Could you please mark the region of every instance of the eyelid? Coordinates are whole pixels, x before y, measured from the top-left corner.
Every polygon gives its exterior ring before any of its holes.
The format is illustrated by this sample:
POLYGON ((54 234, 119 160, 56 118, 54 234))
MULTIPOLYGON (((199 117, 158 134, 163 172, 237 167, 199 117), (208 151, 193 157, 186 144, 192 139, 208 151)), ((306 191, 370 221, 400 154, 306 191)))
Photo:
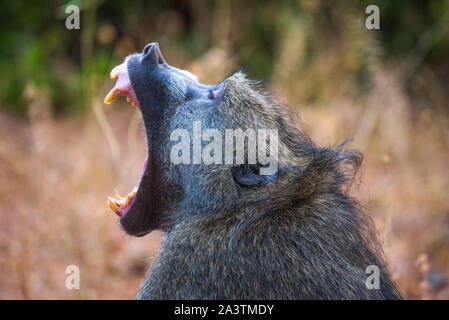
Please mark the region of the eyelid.
POLYGON ((219 86, 220 87, 216 88, 215 89, 210 91, 210 98, 212 99, 216 99, 221 97, 223 93, 224 89, 224 86, 219 86))

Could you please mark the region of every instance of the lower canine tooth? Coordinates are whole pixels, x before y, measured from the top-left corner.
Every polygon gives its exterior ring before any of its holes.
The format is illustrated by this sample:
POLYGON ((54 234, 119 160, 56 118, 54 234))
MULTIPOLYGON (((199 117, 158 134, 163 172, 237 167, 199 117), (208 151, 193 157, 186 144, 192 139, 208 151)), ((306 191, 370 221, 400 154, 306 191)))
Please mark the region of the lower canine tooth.
POLYGON ((128 196, 125 200, 125 206, 127 207, 132 200, 132 197, 128 196))
POLYGON ((108 204, 111 209, 116 213, 119 213, 120 212, 120 208, 117 205, 113 200, 112 198, 108 198, 108 204))
POLYGON ((115 190, 114 195, 115 198, 120 200, 124 198, 122 197, 121 197, 117 190, 115 190))

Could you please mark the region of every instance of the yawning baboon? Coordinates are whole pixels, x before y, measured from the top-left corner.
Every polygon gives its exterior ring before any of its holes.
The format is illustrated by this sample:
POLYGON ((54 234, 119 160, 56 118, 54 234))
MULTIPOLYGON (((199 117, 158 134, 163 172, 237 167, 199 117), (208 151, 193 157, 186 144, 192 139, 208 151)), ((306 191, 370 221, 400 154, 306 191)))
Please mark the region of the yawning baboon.
POLYGON ((109 199, 110 206, 120 217, 120 225, 129 235, 142 236, 156 229, 163 229, 167 235, 158 257, 138 294, 139 299, 395 299, 401 297, 388 275, 380 245, 370 221, 362 212, 357 202, 345 193, 361 161, 361 154, 342 148, 318 148, 300 130, 287 109, 272 101, 255 82, 250 80, 240 71, 215 86, 202 85, 192 73, 170 66, 165 61, 156 42, 146 46, 142 53, 128 56, 125 62, 112 71, 111 76, 118 82, 105 101, 110 104, 118 94, 125 96, 142 111, 148 142, 148 155, 139 187, 124 198, 118 196, 109 199), (366 285, 367 268, 371 264, 378 271, 379 287, 366 285), (199 122, 202 128, 213 129, 206 134, 194 129, 199 122), (268 151, 273 162, 262 162, 268 151))

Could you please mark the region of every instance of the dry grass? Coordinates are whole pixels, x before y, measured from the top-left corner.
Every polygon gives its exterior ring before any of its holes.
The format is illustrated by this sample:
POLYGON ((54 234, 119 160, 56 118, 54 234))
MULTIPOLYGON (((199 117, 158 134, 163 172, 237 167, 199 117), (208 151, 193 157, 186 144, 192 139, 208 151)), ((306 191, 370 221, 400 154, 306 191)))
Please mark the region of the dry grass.
MULTIPOLYGON (((119 228, 116 216, 106 207, 106 197, 116 189, 125 194, 138 182, 146 148, 140 121, 134 110, 123 103, 103 110, 112 132, 105 135, 105 122, 100 127, 97 117, 104 107, 96 102, 99 109, 83 117, 55 119, 49 112, 50 104, 44 93, 30 86, 27 91, 30 110, 27 121, 15 119, 5 114, 0 114, 0 281, 0 298, 39 299, 87 299, 134 298, 145 271, 157 253, 162 236, 159 232, 140 239, 127 237, 119 228), (81 272, 81 290, 67 290, 65 286, 65 267, 72 264, 79 265, 81 272)), ((449 298, 449 288, 445 282, 449 275, 449 205, 448 201, 449 179, 448 127, 446 119, 425 110, 413 113, 394 76, 381 67, 375 70, 374 87, 370 96, 364 100, 352 98, 343 89, 322 106, 316 104, 308 106, 299 105, 295 87, 285 83, 296 83, 279 69, 288 70, 287 66, 278 66, 272 88, 291 105, 297 105, 309 133, 320 145, 337 145, 351 135, 355 136, 351 146, 362 150, 365 155, 362 173, 362 184, 354 191, 375 220, 384 237, 385 249, 391 268, 391 272, 407 298, 449 298)), ((196 61, 190 66, 203 79, 208 77, 204 62, 196 61)), ((207 59, 226 59, 227 54, 217 49, 206 55, 207 59)), ((235 66, 229 61, 223 68, 224 75, 235 66)), ((101 90, 98 100, 105 90, 101 90)))
POLYGON ((5 115, 0 116, 0 129, 2 138, 0 144, 1 200, 0 215, 0 264, 2 272, 0 279, 0 298, 50 299, 55 298, 125 298, 133 298, 146 269, 146 262, 154 256, 161 237, 155 234, 138 241, 127 236, 120 230, 115 215, 106 207, 106 197, 116 188, 123 193, 129 191, 138 180, 146 149, 143 139, 137 139, 139 132, 128 125, 136 122, 130 108, 119 108, 109 114, 114 131, 121 134, 117 135, 120 146, 120 161, 114 159, 110 148, 98 124, 91 114, 81 119, 53 119, 48 112, 48 105, 42 94, 31 89, 29 122, 16 121, 5 115), (72 264, 79 265, 81 272, 81 289, 70 291, 65 288, 65 267, 72 264), (127 152, 131 146, 133 151, 127 152))

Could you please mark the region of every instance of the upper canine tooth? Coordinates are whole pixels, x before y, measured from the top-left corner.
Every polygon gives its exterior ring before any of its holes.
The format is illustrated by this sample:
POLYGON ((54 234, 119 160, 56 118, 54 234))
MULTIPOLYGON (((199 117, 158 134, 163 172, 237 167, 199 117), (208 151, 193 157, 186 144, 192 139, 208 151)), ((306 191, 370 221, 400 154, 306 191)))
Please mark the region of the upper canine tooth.
POLYGON ((118 89, 114 87, 107 95, 104 100, 104 103, 109 104, 113 102, 116 99, 118 91, 119 91, 118 89))

